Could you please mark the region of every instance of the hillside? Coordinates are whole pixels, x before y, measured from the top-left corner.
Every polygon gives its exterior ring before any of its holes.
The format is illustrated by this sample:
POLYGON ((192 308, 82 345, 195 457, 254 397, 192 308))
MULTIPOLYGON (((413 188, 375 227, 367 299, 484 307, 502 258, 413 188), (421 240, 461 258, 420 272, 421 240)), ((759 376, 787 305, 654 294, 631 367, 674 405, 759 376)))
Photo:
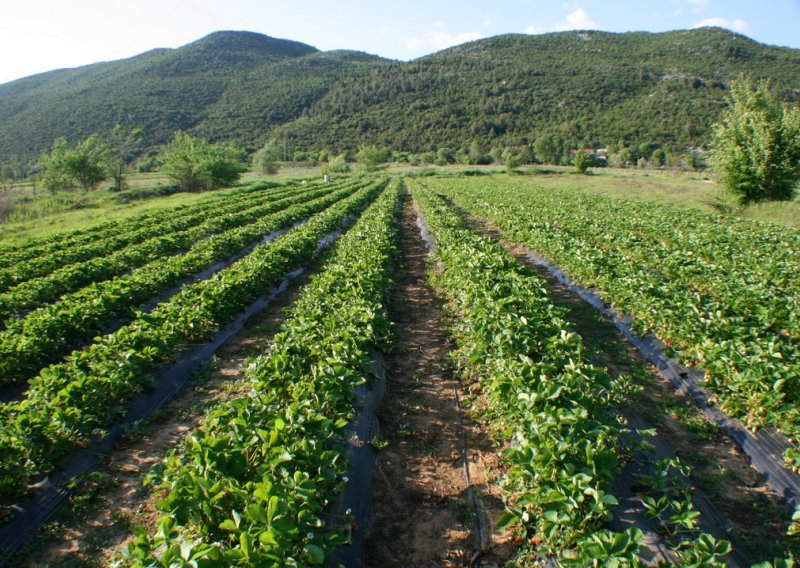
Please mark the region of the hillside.
POLYGON ((117 123, 143 128, 143 149, 163 142, 177 129, 189 130, 216 140, 231 140, 252 151, 268 136, 281 137, 293 149, 355 148, 364 143, 379 143, 415 152, 443 146, 463 147, 476 138, 488 143, 516 144, 528 142, 541 133, 554 132, 575 141, 595 144, 652 142, 675 147, 704 144, 720 109, 727 82, 742 73, 771 80, 785 100, 800 101, 800 50, 764 45, 718 27, 697 30, 654 33, 563 32, 540 35, 503 35, 458 46, 409 62, 391 61, 367 54, 344 51, 322 52, 308 45, 247 32, 217 32, 179 49, 157 49, 129 59, 51 72, 0 85, 0 164, 15 157, 30 161, 61 135, 73 140, 110 130, 117 123))
POLYGON ((154 50, 129 59, 46 73, 0 85, 0 162, 12 155, 29 158, 48 148, 59 135, 76 141, 97 132, 108 132, 116 123, 143 128, 143 149, 166 141, 175 130, 202 130, 215 138, 232 138, 239 142, 250 140, 260 143, 265 128, 294 118, 322 93, 317 78, 335 74, 338 79, 348 76, 348 67, 380 58, 344 53, 321 54, 316 48, 297 42, 276 39, 250 32, 217 32, 181 48, 154 50), (303 75, 314 75, 306 82, 303 75))
POLYGON ((399 66, 400 70, 384 67, 358 81, 339 84, 301 119, 281 128, 295 139, 298 146, 327 147, 347 140, 354 146, 378 139, 392 146, 416 150, 447 146, 455 148, 468 145, 474 137, 516 143, 528 141, 540 132, 554 132, 579 143, 610 144, 624 138, 628 143, 651 142, 679 146, 704 144, 720 110, 728 81, 742 73, 759 78, 771 78, 785 99, 800 100, 800 50, 766 46, 726 30, 711 28, 658 34, 643 33, 563 32, 536 36, 506 35, 469 43, 399 66))

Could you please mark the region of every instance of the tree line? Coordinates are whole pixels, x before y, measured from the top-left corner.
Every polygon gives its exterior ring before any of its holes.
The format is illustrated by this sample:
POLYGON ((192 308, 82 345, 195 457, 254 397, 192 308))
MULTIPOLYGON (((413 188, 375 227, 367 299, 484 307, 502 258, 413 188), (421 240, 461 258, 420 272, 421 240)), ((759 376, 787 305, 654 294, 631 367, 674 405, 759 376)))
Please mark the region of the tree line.
MULTIPOLYGON (((707 167, 707 154, 722 185, 743 204, 764 200, 793 198, 800 175, 800 110, 781 102, 772 92, 769 84, 740 79, 732 84, 720 122, 716 123, 710 154, 704 149, 666 147, 658 143, 632 144, 622 140, 607 146, 607 164, 620 167, 687 169, 701 170, 707 167)), ((274 175, 286 161, 309 162, 321 166, 324 174, 348 172, 355 161, 366 171, 375 171, 392 162, 414 165, 429 164, 442 166, 451 164, 474 165, 503 164, 510 172, 526 163, 573 165, 580 173, 605 164, 579 144, 555 133, 545 133, 535 137, 533 144, 490 146, 478 137, 466 147, 457 148, 441 147, 417 154, 375 145, 364 145, 356 152, 334 153, 328 150, 304 150, 288 153, 285 143, 272 138, 250 157, 253 168, 261 174, 274 175)), ((140 129, 117 126, 107 137, 93 135, 71 147, 64 138, 56 139, 50 152, 42 154, 38 165, 43 186, 53 192, 78 187, 88 191, 107 179, 113 180, 113 190, 120 191, 126 187, 126 179, 137 157, 140 129)), ((157 168, 181 190, 194 192, 234 184, 247 169, 245 153, 231 144, 211 142, 177 131, 170 142, 160 147, 149 165, 157 168)))

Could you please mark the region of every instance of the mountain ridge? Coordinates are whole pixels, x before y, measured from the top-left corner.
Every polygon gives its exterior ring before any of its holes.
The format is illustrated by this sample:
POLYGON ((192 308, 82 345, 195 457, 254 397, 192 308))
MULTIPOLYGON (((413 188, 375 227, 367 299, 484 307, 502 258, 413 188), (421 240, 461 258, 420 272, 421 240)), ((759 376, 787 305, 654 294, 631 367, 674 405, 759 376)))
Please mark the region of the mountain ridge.
POLYGON ((606 32, 583 30, 536 35, 504 34, 455 46, 406 62, 348 50, 323 51, 301 42, 274 38, 254 32, 218 31, 178 48, 157 48, 125 59, 45 72, 0 85, 0 165, 12 158, 30 162, 62 135, 73 143, 94 133, 104 134, 119 124, 143 129, 142 152, 161 144, 179 129, 217 140, 231 140, 251 152, 271 136, 283 139, 294 150, 351 150, 368 143, 385 144, 399 150, 422 151, 444 146, 463 149, 476 139, 486 146, 527 144, 545 132, 586 144, 630 143, 680 147, 707 143, 711 126, 721 108, 727 82, 741 74, 772 81, 784 100, 800 101, 800 50, 761 44, 743 35, 716 27, 666 32, 606 32))

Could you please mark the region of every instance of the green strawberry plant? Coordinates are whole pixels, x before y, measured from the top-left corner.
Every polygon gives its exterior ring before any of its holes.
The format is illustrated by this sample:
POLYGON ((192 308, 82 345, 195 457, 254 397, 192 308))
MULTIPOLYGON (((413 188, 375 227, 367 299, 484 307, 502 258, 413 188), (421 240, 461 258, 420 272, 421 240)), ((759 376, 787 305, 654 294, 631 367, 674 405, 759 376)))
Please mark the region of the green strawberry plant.
POLYGON ((356 386, 371 378, 372 353, 387 348, 390 332, 385 307, 396 238, 396 221, 399 211, 400 185, 394 181, 346 234, 339 239, 318 273, 304 289, 269 351, 255 361, 249 372, 253 393, 215 408, 192 434, 153 471, 149 480, 166 495, 157 505, 163 515, 154 534, 139 530, 123 555, 125 566, 178 566, 191 561, 200 566, 323 566, 329 549, 348 540, 350 518, 324 522, 322 512, 346 482, 347 465, 343 455, 344 427, 352 416, 356 386))

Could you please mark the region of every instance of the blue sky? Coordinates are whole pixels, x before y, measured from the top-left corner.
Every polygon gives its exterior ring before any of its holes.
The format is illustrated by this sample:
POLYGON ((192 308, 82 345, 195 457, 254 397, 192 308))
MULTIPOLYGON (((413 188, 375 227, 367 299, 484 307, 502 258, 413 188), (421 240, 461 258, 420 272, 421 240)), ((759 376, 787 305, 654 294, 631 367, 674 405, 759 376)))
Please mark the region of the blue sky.
POLYGON ((322 49, 355 49, 406 61, 465 41, 505 33, 541 33, 572 29, 596 29, 615 32, 634 31, 662 31, 718 24, 765 43, 800 48, 800 0, 663 0, 575 1, 503 0, 489 1, 467 0, 452 1, 316 0, 312 1, 234 0, 4 0, 3 16, 0 22, 0 83, 47 70, 131 56, 156 47, 178 47, 219 29, 249 30, 308 43, 322 49))

